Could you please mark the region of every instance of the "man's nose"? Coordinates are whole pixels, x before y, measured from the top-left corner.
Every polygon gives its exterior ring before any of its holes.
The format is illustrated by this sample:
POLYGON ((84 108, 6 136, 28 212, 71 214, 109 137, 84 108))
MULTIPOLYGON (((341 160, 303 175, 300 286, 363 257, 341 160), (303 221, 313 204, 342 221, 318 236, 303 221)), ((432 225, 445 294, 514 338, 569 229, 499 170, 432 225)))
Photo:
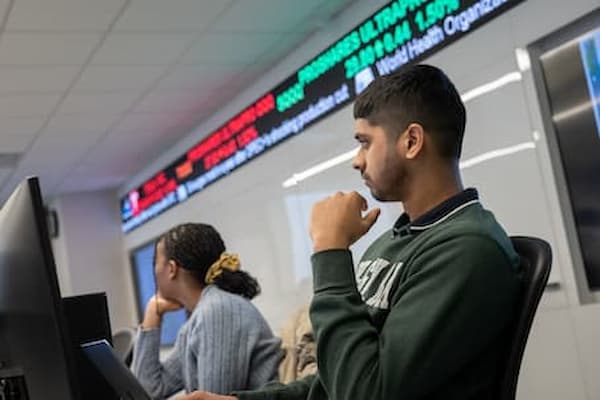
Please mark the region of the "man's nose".
POLYGON ((352 162, 352 166, 354 169, 362 171, 364 162, 363 158, 360 151, 359 151, 355 157, 354 157, 352 162))

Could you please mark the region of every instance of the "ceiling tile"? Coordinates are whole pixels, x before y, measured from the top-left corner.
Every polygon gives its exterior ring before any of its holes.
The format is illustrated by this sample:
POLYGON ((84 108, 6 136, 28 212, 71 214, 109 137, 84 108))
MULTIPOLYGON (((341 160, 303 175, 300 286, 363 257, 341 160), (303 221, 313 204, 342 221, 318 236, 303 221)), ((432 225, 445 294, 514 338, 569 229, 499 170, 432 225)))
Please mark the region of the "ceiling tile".
POLYGON ((81 65, 86 61, 94 48, 99 42, 101 38, 101 34, 85 33, 4 33, 0 41, 0 65, 81 65))
MULTIPOLYGON (((242 92, 248 85, 248 82, 254 82, 262 77, 267 70, 271 67, 259 64, 254 64, 245 68, 241 71, 239 75, 229 81, 229 88, 236 91, 236 93, 242 92)), ((275 83, 272 84, 275 86, 275 83)))
MULTIPOLYGON (((205 96, 210 99, 207 109, 211 111, 220 107, 227 103, 236 97, 240 92, 244 90, 248 83, 244 81, 241 85, 239 77, 230 82, 232 86, 222 87, 212 92, 205 93, 205 96)), ((231 117, 235 116, 232 113, 231 117)), ((238 111, 242 111, 241 109, 238 111)))
POLYGON ((2 153, 21 153, 25 151, 34 140, 37 134, 8 134, 2 133, 0 136, 0 149, 2 149, 2 153))
POLYGON ((108 29, 111 23, 117 16, 126 0, 51 0, 19 0, 14 3, 8 22, 6 30, 80 31, 85 30, 102 31, 108 29))
POLYGON ((121 114, 116 114, 98 113, 96 114, 57 115, 52 117, 43 131, 42 135, 94 135, 106 132, 117 119, 121 117, 121 114))
POLYGON ((162 151, 190 132, 205 118, 247 86, 301 42, 308 33, 352 0, 201 0, 0 0, 0 17, 8 3, 14 4, 0 41, 0 147, 11 151, 28 150, 14 174, 3 180, 14 185, 28 173, 41 175, 43 188, 46 192, 97 190, 120 185, 162 151), (111 30, 105 38, 106 29, 113 24, 111 30))
POLYGON ((189 121, 190 116, 186 113, 166 112, 155 112, 153 113, 130 113, 126 116, 111 130, 111 134, 128 134, 132 132, 157 131, 161 132, 176 127, 183 122, 189 121))
POLYGON ((9 152, 4 152, 0 153, 0 168, 14 168, 18 164, 21 155, 19 153, 9 152))
POLYGON ((3 135, 7 134, 16 135, 34 135, 41 129, 47 119, 43 117, 38 117, 36 118, 4 118, 0 119, 0 140, 3 135))
MULTIPOLYGON (((298 26, 298 31, 307 30, 311 30, 311 28, 316 27, 320 29, 324 28, 326 29, 333 24, 332 19, 353 3, 360 1, 358 0, 329 0, 325 2, 319 2, 313 9, 311 15, 301 21, 298 26), (305 28, 302 28, 303 24, 305 28)), ((376 8, 378 2, 382 7, 389 0, 377 0, 373 2, 376 8)))
POLYGON ((225 65, 221 66, 211 65, 188 65, 184 66, 174 67, 167 75, 158 82, 157 89, 183 89, 208 90, 213 91, 222 86, 226 86, 245 68, 241 65, 225 65))
POLYGON ((9 153, 13 152, 18 153, 23 152, 31 143, 35 138, 45 122, 46 118, 2 118, 0 121, 0 145, 1 153, 9 153))
POLYGON ((182 64, 199 64, 206 63, 225 64, 248 65, 258 61, 259 56, 276 43, 278 39, 277 35, 266 33, 206 33, 201 36, 184 56, 181 61, 182 64))
POLYGON ((64 135, 60 136, 56 135, 40 135, 35 141, 29 150, 23 157, 21 165, 26 166, 54 166, 58 167, 69 164, 79 160, 98 142, 98 138, 90 135, 64 135))
POLYGON ((10 2, 10 0, 0 0, 0 18, 4 19, 6 13, 8 9, 8 6, 10 2))
POLYGON ((52 112, 62 95, 60 94, 53 94, 22 94, 0 95, 0 118, 7 117, 28 117, 47 116, 52 112))
POLYGON ((160 139, 148 140, 148 134, 141 132, 136 134, 122 135, 110 135, 104 138, 92 148, 85 158, 78 163, 77 170, 82 171, 90 175, 98 174, 102 172, 107 173, 113 176, 129 175, 134 173, 142 167, 163 148, 164 149, 167 144, 165 139, 160 139))
POLYGON ((108 145, 101 145, 95 148, 83 162, 78 165, 79 173, 84 172, 89 175, 99 175, 108 174, 114 176, 122 176, 134 173, 146 163, 150 157, 156 156, 153 154, 151 155, 145 152, 145 148, 140 148, 138 143, 128 143, 124 144, 119 142, 119 146, 108 146, 109 142, 104 143, 108 145), (125 150, 129 147, 129 151, 125 150))
POLYGON ((92 59, 92 64, 101 65, 165 65, 174 62, 187 48, 191 43, 194 37, 194 34, 132 34, 116 33, 109 35, 92 59))
POLYGON ((60 106, 57 112, 58 114, 103 113, 113 114, 120 113, 127 111, 139 97, 141 93, 140 91, 115 91, 113 92, 72 92, 67 96, 60 106))
POLYGON ((278 40, 264 52, 260 54, 253 66, 254 67, 258 66, 270 68, 276 65, 296 48, 303 43, 306 38, 306 33, 300 32, 294 33, 284 33, 278 34, 278 40))
POLYGON ((39 67, 35 66, 0 66, 0 93, 29 92, 65 92, 79 73, 79 68, 70 66, 45 66, 39 67))
POLYGON ((215 28, 222 31, 243 32, 291 32, 300 30, 307 31, 314 29, 308 23, 301 27, 299 24, 315 11, 316 8, 322 6, 322 0, 305 0, 301 1, 293 0, 247 0, 235 2, 216 22, 215 28))
POLYGON ((78 170, 68 174, 60 183, 56 190, 61 193, 66 193, 92 191, 97 191, 116 188, 124 184, 132 172, 122 173, 118 175, 110 175, 102 169, 96 168, 90 173, 79 172, 78 170))
POLYGON ((166 70, 166 66, 88 66, 82 74, 79 80, 73 87, 73 91, 88 90, 95 90, 99 91, 106 90, 130 90, 143 89, 154 83, 166 70))
POLYGON ((133 169, 141 167, 141 161, 146 157, 140 157, 140 147, 143 151, 147 145, 147 141, 139 139, 135 141, 128 140, 128 141, 119 140, 118 135, 108 140, 104 140, 95 147, 86 158, 77 168, 89 171, 94 167, 103 166, 104 170, 110 168, 111 174, 116 174, 117 172, 128 173, 133 169))
POLYGON ((230 4, 232 0, 133 0, 124 13, 118 20, 113 29, 115 31, 196 31, 204 29, 230 4))
POLYGON ((208 107, 211 103, 211 93, 204 93, 194 90, 155 90, 144 97, 136 106, 134 112, 139 112, 143 113, 152 112, 162 112, 169 111, 182 112, 199 111, 208 107))

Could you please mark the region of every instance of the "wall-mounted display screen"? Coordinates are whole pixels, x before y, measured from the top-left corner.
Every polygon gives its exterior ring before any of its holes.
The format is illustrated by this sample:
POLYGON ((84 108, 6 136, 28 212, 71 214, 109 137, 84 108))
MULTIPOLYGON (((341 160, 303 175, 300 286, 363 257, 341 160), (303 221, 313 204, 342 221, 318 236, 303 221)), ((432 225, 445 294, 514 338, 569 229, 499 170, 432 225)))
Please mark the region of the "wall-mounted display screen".
POLYGON ((589 288, 593 290, 600 290, 600 139, 599 130, 600 78, 600 11, 583 20, 590 27, 578 35, 565 34, 558 43, 542 53, 539 59, 550 110, 551 121, 548 122, 553 128, 564 174, 575 224, 589 288))
POLYGON ((210 134, 170 165, 121 199, 122 231, 128 232, 184 200, 286 139, 301 132, 309 126, 349 103, 377 76, 387 74, 409 64, 418 62, 460 38, 524 0, 394 0, 373 14, 289 77, 210 134))
MULTIPOLYGON (((131 251, 131 260, 132 264, 136 298, 139 319, 141 320, 147 303, 156 292, 156 285, 154 273, 154 252, 155 244, 154 241, 131 251)), ((170 346, 174 344, 179 330, 187 318, 185 310, 176 311, 164 314, 161 327, 161 345, 166 346, 170 346)))
POLYGON ((580 49, 583 67, 585 72, 590 99, 595 119, 597 132, 600 140, 600 31, 596 31, 596 32, 581 40, 580 43, 580 49))

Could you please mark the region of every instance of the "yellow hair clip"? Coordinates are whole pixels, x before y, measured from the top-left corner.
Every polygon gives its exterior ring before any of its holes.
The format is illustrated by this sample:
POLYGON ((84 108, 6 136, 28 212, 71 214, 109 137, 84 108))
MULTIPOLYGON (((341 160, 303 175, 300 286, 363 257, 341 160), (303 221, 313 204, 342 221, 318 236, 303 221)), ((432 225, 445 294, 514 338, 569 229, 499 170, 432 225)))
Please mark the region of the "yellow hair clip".
POLYGON ((223 270, 236 271, 240 269, 240 261, 238 255, 234 254, 222 253, 220 257, 216 262, 211 265, 206 274, 205 279, 206 284, 213 284, 218 277, 222 274, 223 270))

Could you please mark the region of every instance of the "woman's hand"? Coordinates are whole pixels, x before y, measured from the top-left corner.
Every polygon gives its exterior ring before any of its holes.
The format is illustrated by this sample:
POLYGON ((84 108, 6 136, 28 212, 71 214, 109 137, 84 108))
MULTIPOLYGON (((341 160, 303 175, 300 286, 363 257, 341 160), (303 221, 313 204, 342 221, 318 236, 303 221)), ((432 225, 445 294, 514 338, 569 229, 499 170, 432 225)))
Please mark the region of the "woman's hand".
POLYGON ((160 327, 163 314, 167 312, 176 311, 182 308, 183 306, 175 301, 166 299, 158 294, 150 298, 147 304, 142 324, 142 328, 147 329, 157 328, 160 327))

